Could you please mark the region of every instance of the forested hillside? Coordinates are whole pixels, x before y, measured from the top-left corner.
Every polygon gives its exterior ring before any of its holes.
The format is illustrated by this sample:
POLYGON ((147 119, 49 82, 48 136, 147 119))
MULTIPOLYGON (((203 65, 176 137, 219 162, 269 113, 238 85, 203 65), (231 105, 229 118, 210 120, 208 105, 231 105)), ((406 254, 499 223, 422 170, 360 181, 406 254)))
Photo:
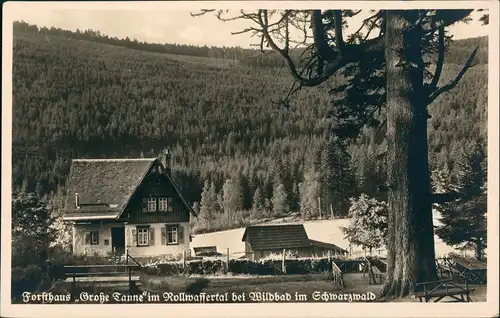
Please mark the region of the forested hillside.
MULTIPOLYGON (((332 97, 327 91, 341 79, 334 79, 323 87, 300 91, 289 109, 273 103, 285 94, 292 83, 290 77, 278 59, 238 48, 214 48, 174 45, 149 44, 127 39, 110 38, 93 31, 73 32, 56 29, 42 29, 23 23, 14 23, 13 105, 13 181, 16 188, 35 190, 43 194, 62 191, 71 158, 148 157, 157 156, 164 147, 172 147, 176 177, 188 201, 211 204, 231 214, 252 212, 254 217, 298 211, 308 195, 313 206, 318 196, 330 196, 321 202, 333 203, 335 191, 329 188, 338 172, 332 166, 348 172, 353 191, 374 194, 376 186, 382 182, 384 165, 375 159, 376 146, 364 139, 344 153, 329 142, 332 120, 327 117, 332 97)), ((461 149, 471 149, 477 144, 485 148, 487 122, 487 38, 477 38, 452 42, 441 79, 445 82, 455 77, 475 45, 481 45, 473 68, 467 72, 457 88, 443 95, 430 106, 431 116, 429 130, 431 165, 435 168, 453 169, 461 149)))

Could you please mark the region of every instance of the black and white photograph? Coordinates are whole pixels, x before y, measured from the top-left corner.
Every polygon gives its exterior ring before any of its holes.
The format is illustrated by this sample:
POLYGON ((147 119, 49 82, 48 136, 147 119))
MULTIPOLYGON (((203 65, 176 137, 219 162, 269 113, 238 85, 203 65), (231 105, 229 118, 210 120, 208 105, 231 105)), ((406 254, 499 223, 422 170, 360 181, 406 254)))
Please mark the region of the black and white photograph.
POLYGON ((134 317, 146 313, 176 317, 252 317, 355 316, 496 317, 499 312, 498 212, 499 6, 498 1, 414 1, 190 2, 69 2, 6 2, 3 9, 2 82, 2 317, 110 316, 134 317))

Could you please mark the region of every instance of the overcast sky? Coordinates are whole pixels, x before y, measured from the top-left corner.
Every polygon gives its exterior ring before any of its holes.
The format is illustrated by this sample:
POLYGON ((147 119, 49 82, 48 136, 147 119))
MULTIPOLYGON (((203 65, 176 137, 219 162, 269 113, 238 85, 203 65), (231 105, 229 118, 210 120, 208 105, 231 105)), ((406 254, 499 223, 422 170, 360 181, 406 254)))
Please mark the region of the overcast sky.
MULTIPOLYGON (((102 3, 94 2, 88 3, 84 6, 57 6, 47 3, 14 3, 10 2, 6 4, 16 4, 11 7, 10 15, 12 20, 22 20, 39 26, 54 27, 71 30, 94 29, 110 36, 135 38, 141 41, 161 43, 173 43, 215 46, 238 46, 247 47, 252 44, 257 44, 259 39, 251 38, 249 34, 237 35, 231 35, 232 31, 238 31, 248 26, 248 21, 239 21, 223 22, 219 21, 212 15, 193 18, 189 12, 198 12, 192 4, 190 9, 181 8, 171 5, 167 7, 158 3, 141 3, 139 7, 122 6, 119 4, 107 3, 104 8, 102 3)), ((451 27, 450 31, 457 39, 487 35, 490 28, 481 26, 477 21, 481 13, 475 11, 472 15, 474 22, 467 24, 459 23, 451 27)), ((359 26, 362 18, 369 13, 366 13, 350 21, 351 27, 347 32, 359 26)), ((196 6, 204 5, 203 1, 196 6)))

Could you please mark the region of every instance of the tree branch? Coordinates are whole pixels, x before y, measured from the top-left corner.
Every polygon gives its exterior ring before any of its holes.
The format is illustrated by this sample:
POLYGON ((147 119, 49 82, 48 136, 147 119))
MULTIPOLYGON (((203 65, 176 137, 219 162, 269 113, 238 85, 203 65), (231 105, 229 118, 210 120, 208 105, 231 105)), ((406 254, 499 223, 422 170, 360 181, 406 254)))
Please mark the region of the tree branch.
POLYGON ((443 93, 448 91, 454 88, 458 83, 467 71, 471 66, 473 60, 479 48, 479 46, 474 49, 474 50, 468 59, 464 66, 455 79, 451 81, 446 85, 432 92, 429 98, 428 104, 432 103, 437 97, 443 93))
POLYGON ((354 34, 359 34, 362 30, 367 24, 367 23, 373 19, 378 17, 381 14, 378 12, 373 15, 368 17, 369 18, 364 19, 360 27, 354 34))
POLYGON ((214 12, 217 10, 213 9, 201 9, 200 12, 196 13, 190 13, 191 17, 195 17, 202 16, 208 13, 214 12))
POLYGON ((289 30, 289 21, 288 16, 289 14, 287 10, 285 14, 286 18, 284 19, 285 25, 285 53, 288 54, 289 50, 290 37, 289 30))
POLYGON ((445 52, 445 31, 443 26, 439 28, 438 51, 438 58, 435 72, 433 76, 432 81, 429 87, 430 87, 430 91, 432 92, 436 91, 437 87, 441 74, 443 68, 445 52))
MULTIPOLYGON (((339 70, 346 65, 360 61, 368 55, 383 51, 384 40, 383 36, 365 41, 359 44, 345 43, 342 34, 342 10, 332 10, 334 20, 333 25, 335 32, 335 46, 331 46, 328 42, 328 35, 323 24, 321 10, 304 10, 296 13, 292 10, 286 10, 276 22, 270 24, 269 17, 278 11, 261 9, 253 13, 247 13, 243 11, 233 17, 226 18, 221 16, 229 10, 205 10, 191 16, 199 16, 213 11, 220 21, 229 21, 241 19, 253 21, 256 25, 234 33, 239 34, 249 32, 261 36, 261 50, 264 50, 264 44, 282 57, 293 78, 298 81, 301 87, 311 87, 319 85, 327 80, 339 70), (309 14, 315 49, 316 66, 321 68, 317 74, 312 75, 311 71, 306 78, 304 72, 300 72, 289 54, 289 46, 292 41, 287 35, 289 24, 297 28, 299 22, 305 25, 309 14), (288 17, 295 14, 301 14, 305 16, 296 23, 292 23, 288 17), (284 49, 278 45, 273 36, 278 36, 280 40, 284 40, 284 49)), ((304 28, 304 33, 307 40, 307 33, 304 28)), ((360 12, 352 12, 357 15, 360 12)))
POLYGON ((460 194, 457 192, 451 192, 447 193, 437 193, 431 194, 431 202, 434 203, 440 204, 454 201, 460 197, 460 194))
MULTIPOLYGON (((320 58, 326 61, 332 61, 340 54, 337 52, 331 48, 326 40, 324 27, 322 21, 322 17, 321 10, 311 10, 311 27, 314 41, 316 48, 317 53, 320 58)), ((338 26, 337 19, 335 19, 335 31, 336 41, 341 41, 343 37, 337 38, 337 28, 340 28, 340 33, 341 35, 341 26, 338 26)))
POLYGON ((425 16, 420 19, 417 23, 421 28, 425 32, 433 32, 437 31, 441 27, 446 27, 464 19, 468 17, 474 10, 472 9, 466 9, 462 10, 436 10, 434 16, 425 16))
POLYGON ((342 32, 342 15, 340 10, 334 10, 334 16, 335 36, 335 41, 337 49, 340 53, 341 54, 343 53, 343 49, 344 43, 342 32))

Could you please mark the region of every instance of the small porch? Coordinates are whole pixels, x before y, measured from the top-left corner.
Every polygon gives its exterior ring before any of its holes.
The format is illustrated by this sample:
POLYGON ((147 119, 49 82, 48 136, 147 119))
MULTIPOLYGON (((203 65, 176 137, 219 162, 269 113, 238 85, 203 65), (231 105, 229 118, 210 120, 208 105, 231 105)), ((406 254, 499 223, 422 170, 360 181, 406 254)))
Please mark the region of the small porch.
POLYGON ((79 255, 93 256, 94 255, 106 257, 110 256, 119 257, 126 255, 126 243, 127 241, 125 228, 126 222, 122 221, 118 221, 116 220, 83 220, 73 221, 73 253, 79 255))

